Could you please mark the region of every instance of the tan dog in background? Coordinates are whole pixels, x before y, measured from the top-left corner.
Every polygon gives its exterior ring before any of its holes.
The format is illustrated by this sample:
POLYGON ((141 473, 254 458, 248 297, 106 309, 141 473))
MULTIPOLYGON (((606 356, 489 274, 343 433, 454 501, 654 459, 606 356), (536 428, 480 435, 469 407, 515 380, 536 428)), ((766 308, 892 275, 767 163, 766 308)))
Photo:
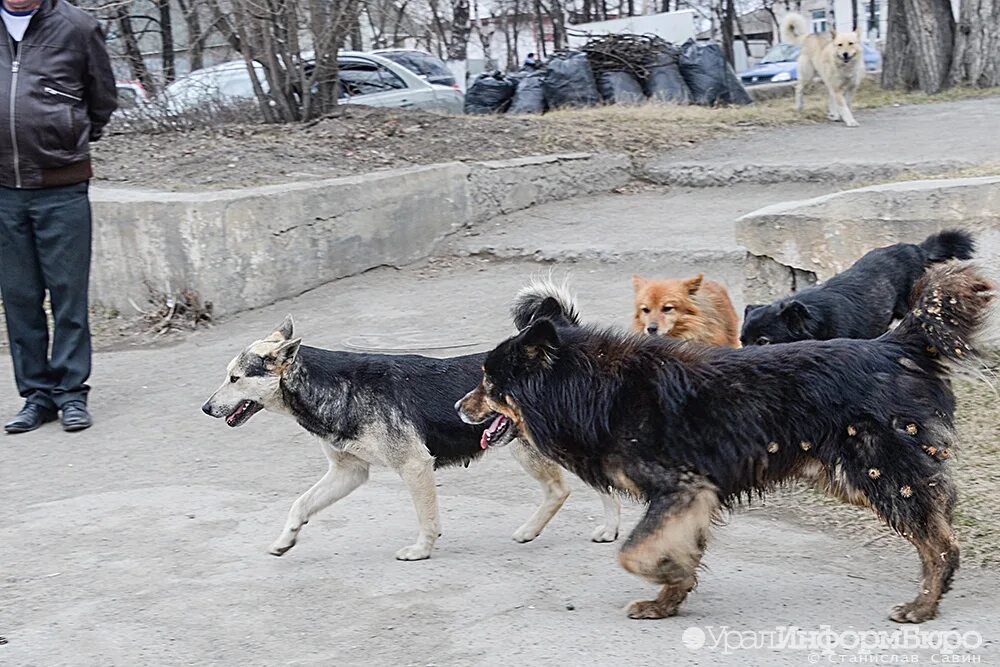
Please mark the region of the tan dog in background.
POLYGON ((849 127, 857 127, 859 123, 854 119, 850 106, 853 97, 865 76, 861 31, 839 33, 833 30, 828 34, 810 34, 804 17, 796 13, 790 13, 781 21, 781 33, 784 41, 800 44, 801 49, 797 64, 797 81, 795 87, 795 109, 802 112, 804 91, 817 73, 829 91, 828 118, 835 121, 840 119, 849 127))
POLYGON ((694 340, 713 345, 740 348, 738 318, 724 287, 715 281, 707 280, 700 274, 692 278, 682 279, 649 280, 634 274, 635 306, 633 330, 650 334, 694 340))

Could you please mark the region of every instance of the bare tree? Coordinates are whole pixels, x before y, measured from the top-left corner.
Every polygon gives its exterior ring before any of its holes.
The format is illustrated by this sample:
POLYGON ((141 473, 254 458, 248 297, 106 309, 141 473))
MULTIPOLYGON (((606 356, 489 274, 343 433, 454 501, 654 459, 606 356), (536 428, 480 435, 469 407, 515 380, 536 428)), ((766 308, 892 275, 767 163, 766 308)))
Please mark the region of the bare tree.
POLYGON ((949 0, 904 0, 909 43, 914 57, 918 86, 924 93, 935 93, 947 85, 951 63, 954 39, 954 20, 949 0))
POLYGON ((884 88, 909 90, 917 86, 917 78, 913 52, 910 45, 909 31, 907 23, 905 0, 887 0, 887 37, 884 53, 881 83, 884 88))

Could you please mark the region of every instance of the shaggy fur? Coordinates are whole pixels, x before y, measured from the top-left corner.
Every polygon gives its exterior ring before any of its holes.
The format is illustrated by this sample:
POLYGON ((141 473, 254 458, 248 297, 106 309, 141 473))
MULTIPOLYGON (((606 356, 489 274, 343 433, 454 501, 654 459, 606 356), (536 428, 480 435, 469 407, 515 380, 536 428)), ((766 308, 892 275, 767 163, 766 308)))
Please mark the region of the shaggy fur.
POLYGON ((835 121, 841 120, 849 127, 858 127, 850 107, 854 95, 864 79, 865 73, 861 31, 839 33, 833 30, 828 34, 810 34, 805 19, 797 13, 790 13, 781 22, 781 33, 784 41, 797 43, 802 47, 797 62, 797 79, 795 87, 795 109, 802 112, 804 92, 818 73, 828 92, 828 119, 835 121))
POLYGON ((899 319, 908 311, 913 285, 930 265, 953 259, 971 259, 975 245, 970 234, 960 230, 949 230, 930 236, 920 244, 898 244, 870 251, 849 268, 822 284, 782 298, 769 305, 747 305, 740 339, 744 345, 783 343, 806 339, 825 340, 836 338, 874 338, 886 332, 894 319, 899 319))
POLYGON ((704 279, 703 274, 691 278, 683 279, 649 280, 634 274, 632 279, 635 293, 634 304, 633 330, 637 332, 697 341, 712 345, 739 347, 739 324, 737 316, 725 288, 717 282, 704 279))
POLYGON ((620 551, 623 567, 663 587, 656 599, 634 602, 627 611, 633 619, 672 616, 696 582, 696 574, 712 523, 722 508, 793 478, 806 479, 841 501, 867 507, 918 548, 924 574, 917 598, 894 608, 890 617, 899 622, 920 622, 934 617, 960 559, 951 523, 956 494, 945 465, 955 444, 954 401, 949 380, 954 364, 979 363, 977 345, 984 340, 995 288, 971 266, 934 267, 918 286, 918 303, 895 330, 876 340, 837 340, 741 349, 688 345, 659 338, 587 328, 560 328, 543 318, 491 351, 485 360, 483 379, 458 405, 466 422, 510 420, 533 445, 599 490, 610 487, 647 502, 647 512, 620 551))
MULTIPOLYGON (((433 470, 445 466, 466 465, 482 456, 489 444, 500 446, 516 439, 516 428, 497 430, 487 436, 482 429, 464 424, 455 414, 454 405, 469 385, 477 382, 485 355, 479 354, 440 359, 414 355, 361 354, 328 350, 301 345, 289 316, 273 334, 248 346, 229 364, 226 381, 203 406, 203 412, 226 421, 230 427, 241 426, 263 409, 290 415, 304 429, 318 437, 329 462, 329 472, 293 504, 282 533, 270 548, 271 555, 281 556, 295 545, 300 530, 309 518, 356 489, 367 480, 370 466, 386 466, 401 476, 412 496, 420 528, 417 542, 396 552, 399 560, 428 559, 441 530, 433 470)), ((527 542, 536 538, 570 495, 560 467, 525 443, 515 443, 512 450, 519 463, 543 487, 544 500, 533 515, 512 535, 516 541, 527 542)), ((523 292, 515 306, 522 317, 529 319, 543 313, 570 325, 571 304, 564 309, 558 299, 568 297, 543 283, 523 292)), ((613 542, 618 532, 620 500, 602 493, 606 521, 593 532, 592 541, 613 542)))

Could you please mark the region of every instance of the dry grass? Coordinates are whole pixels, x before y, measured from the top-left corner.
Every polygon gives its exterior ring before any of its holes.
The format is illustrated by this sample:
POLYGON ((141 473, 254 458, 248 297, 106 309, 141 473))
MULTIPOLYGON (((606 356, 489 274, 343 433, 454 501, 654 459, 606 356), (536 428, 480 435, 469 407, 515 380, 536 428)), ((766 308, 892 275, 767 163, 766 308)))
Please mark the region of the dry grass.
MULTIPOLYGON (((715 108, 653 104, 637 106, 608 106, 556 112, 538 116, 445 116, 414 111, 346 105, 329 117, 306 125, 227 124, 151 135, 128 133, 110 137, 95 145, 94 156, 99 180, 171 190, 230 188, 349 175, 390 168, 458 161, 478 161, 567 152, 618 152, 642 160, 669 150, 751 129, 826 122, 825 96, 817 89, 808 99, 804 114, 794 112, 791 98, 776 98, 741 107, 715 108)), ((1000 89, 954 89, 935 96, 881 90, 870 82, 860 92, 855 106, 861 108, 955 100, 1000 94, 1000 89)))
MULTIPOLYGON (((719 108, 650 104, 632 107, 612 106, 553 112, 534 119, 539 125, 542 144, 546 151, 565 150, 573 146, 577 150, 626 152, 637 157, 649 156, 662 150, 738 132, 747 128, 774 127, 795 124, 826 123, 826 98, 819 86, 815 86, 811 94, 807 93, 804 113, 799 114, 793 109, 791 97, 765 100, 748 106, 719 108)), ((990 97, 1000 94, 1000 89, 954 88, 935 95, 882 90, 874 81, 868 80, 859 92, 854 104, 855 108, 864 109, 990 97)))

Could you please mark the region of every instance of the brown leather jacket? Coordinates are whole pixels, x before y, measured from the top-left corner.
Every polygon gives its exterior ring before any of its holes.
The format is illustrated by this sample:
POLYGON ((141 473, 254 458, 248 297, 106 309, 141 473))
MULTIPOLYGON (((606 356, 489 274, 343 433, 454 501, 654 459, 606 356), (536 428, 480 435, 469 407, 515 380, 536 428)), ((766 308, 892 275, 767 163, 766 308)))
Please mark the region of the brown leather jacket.
POLYGON ((73 184, 87 180, 92 176, 89 143, 99 138, 117 105, 116 85, 103 34, 96 19, 63 0, 43 0, 20 43, 14 42, 0 20, 0 187, 39 188, 73 184))

